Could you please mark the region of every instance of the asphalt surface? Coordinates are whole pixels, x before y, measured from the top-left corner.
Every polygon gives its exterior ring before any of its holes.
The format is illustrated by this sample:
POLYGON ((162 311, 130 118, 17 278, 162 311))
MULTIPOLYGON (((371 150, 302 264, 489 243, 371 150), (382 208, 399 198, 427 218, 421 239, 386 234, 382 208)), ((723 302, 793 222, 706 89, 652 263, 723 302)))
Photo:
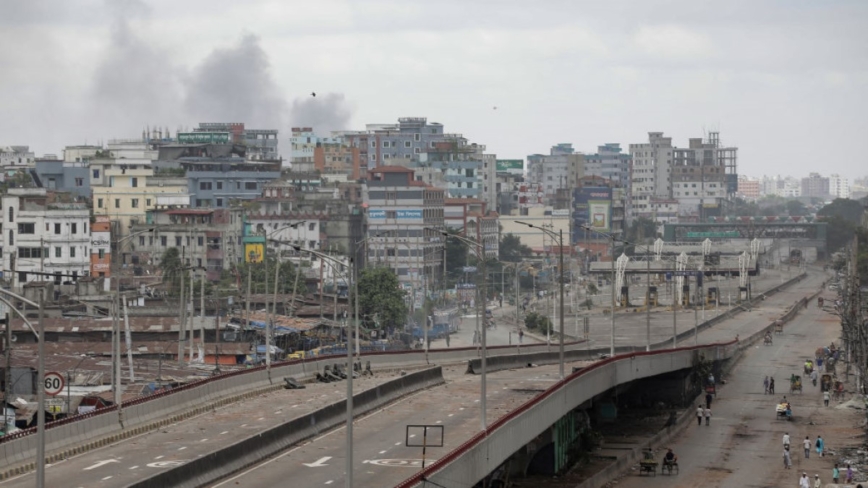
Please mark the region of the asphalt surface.
MULTIPOLYGON (((790 393, 788 380, 791 374, 799 374, 806 358, 812 357, 815 349, 838 339, 841 327, 827 313, 818 309, 815 301, 784 328, 783 334, 774 334, 773 345, 765 346, 760 343, 749 350, 728 377, 712 404, 713 416, 709 426, 697 426, 692 420, 686 431, 669 445, 679 457, 679 473, 675 475, 640 476, 636 469, 617 482, 620 488, 679 487, 735 488, 750 487, 795 487, 802 472, 807 471, 812 484, 815 473, 819 473, 823 481, 828 482, 829 460, 816 458, 804 459, 801 442, 807 435, 814 440, 823 427, 811 425, 813 416, 822 406, 820 389, 805 380, 802 393, 790 393), (792 404, 794 418, 792 422, 776 419, 775 404, 785 394, 792 404), (791 435, 793 469, 783 470, 782 437, 786 431, 791 435), (764 395, 763 380, 766 375, 776 378, 776 395, 764 395)), ((817 280, 811 280, 784 294, 795 299, 800 291, 805 295, 818 289, 817 280)))
MULTIPOLYGON (((307 390, 279 391, 239 404, 231 405, 192 419, 51 465, 46 470, 47 486, 123 486, 163 469, 173 467, 217 449, 241 435, 254 433, 344 398, 345 383, 309 385, 307 390)), ((444 368, 447 385, 415 394, 366 417, 356 420, 354 472, 357 486, 393 486, 421 467, 421 448, 406 446, 405 426, 409 424, 443 425, 445 447, 427 449, 429 461, 455 448, 480 429, 479 376, 464 376, 462 367, 444 368)), ((284 486, 287 479, 299 480, 298 486, 343 484, 345 440, 342 427, 253 468, 224 485, 284 486)), ((557 364, 530 370, 510 371, 489 374, 487 418, 489 424, 552 384, 557 378, 557 364)), ((807 295, 819 285, 803 283, 770 299, 757 309, 700 335, 699 341, 727 340, 779 315, 800 295, 807 295)), ((645 314, 615 314, 619 340, 636 343, 645 337, 645 314)), ((502 323, 486 332, 491 345, 516 344, 515 328, 502 323)), ((471 346, 476 317, 464 317, 462 330, 451 339, 451 347, 471 346)), ((664 338, 672 334, 671 312, 661 312, 652 322, 652 336, 664 338)), ((2 486, 31 487, 35 476, 31 473, 5 482, 2 486)), ((693 328, 693 312, 679 312, 678 331, 693 328)), ((367 388, 391 378, 379 376, 361 381, 367 388)), ((763 289, 776 285, 777 279, 767 277, 763 289)), ((431 347, 445 347, 445 341, 435 341, 431 347)), ((526 342, 534 339, 526 335, 526 342)))

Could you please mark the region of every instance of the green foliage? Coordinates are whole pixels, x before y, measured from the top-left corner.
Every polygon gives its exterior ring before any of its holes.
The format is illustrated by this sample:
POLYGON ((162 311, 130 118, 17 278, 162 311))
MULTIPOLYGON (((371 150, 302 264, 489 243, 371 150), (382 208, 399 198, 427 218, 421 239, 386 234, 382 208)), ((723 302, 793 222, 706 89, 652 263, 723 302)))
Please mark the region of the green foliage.
POLYGON ((590 298, 586 298, 586 299, 582 304, 587 310, 591 310, 593 307, 593 300, 590 298))
MULTIPOLYGON (((274 293, 274 283, 275 267, 277 262, 275 257, 269 255, 266 260, 258 263, 251 263, 243 262, 238 265, 238 270, 241 280, 242 289, 246 290, 246 282, 249 268, 251 276, 251 289, 252 293, 263 293, 267 290, 270 293, 274 293), (266 288, 266 276, 268 281, 268 284, 266 288)), ((296 281, 296 267, 291 261, 281 261, 278 276, 279 285, 278 290, 278 294, 292 294, 296 281)), ((297 296, 303 296, 307 291, 303 275, 299 275, 296 293, 297 296)))
POLYGON ((842 217, 834 215, 823 220, 828 223, 827 232, 827 248, 828 252, 835 252, 847 245, 851 242, 856 229, 856 225, 842 217))
POLYGON ((588 280, 586 287, 588 294, 592 295, 596 295, 599 291, 596 285, 588 280))
POLYGON ((358 282, 360 318, 364 326, 369 328, 380 327, 400 327, 404 325, 404 321, 408 311, 405 301, 405 292, 400 289, 398 279, 391 268, 380 267, 362 269, 358 282))
MULTIPOLYGON (((468 250, 467 245, 456 238, 444 237, 446 240, 446 268, 447 278, 451 281, 458 279, 462 274, 462 269, 467 262, 468 250)), ((447 232, 451 235, 460 235, 455 229, 448 229, 447 232)))
POLYGON ((163 282, 166 286, 168 295, 179 295, 181 278, 183 271, 183 265, 178 248, 173 247, 167 249, 163 254, 161 258, 159 267, 163 276, 163 282))
MULTIPOLYGON (((657 238, 658 236, 656 223, 651 219, 644 217, 639 217, 633 221, 630 227, 626 229, 624 241, 625 239, 629 244, 625 245, 622 251, 632 255, 635 251, 635 244, 645 244, 657 238)), ((616 250, 616 254, 620 254, 621 251, 616 250)), ((616 240, 616 248, 619 244, 616 240)), ((644 246, 641 248, 644 250, 644 246)))
POLYGON ((532 250, 527 246, 521 243, 520 238, 510 233, 503 235, 503 236, 499 244, 499 260, 506 262, 518 262, 532 254, 532 250))
POLYGON ((544 334, 552 332, 553 328, 552 322, 547 316, 534 312, 529 312, 525 318, 525 327, 531 330, 544 334))
POLYGON ((832 217, 839 217, 856 225, 860 225, 864 209, 859 201, 838 198, 829 204, 821 208, 817 213, 818 218, 822 218, 825 220, 832 217))
POLYGON ((786 206, 787 212, 789 216, 804 216, 810 213, 804 203, 799 200, 790 200, 786 202, 786 206))

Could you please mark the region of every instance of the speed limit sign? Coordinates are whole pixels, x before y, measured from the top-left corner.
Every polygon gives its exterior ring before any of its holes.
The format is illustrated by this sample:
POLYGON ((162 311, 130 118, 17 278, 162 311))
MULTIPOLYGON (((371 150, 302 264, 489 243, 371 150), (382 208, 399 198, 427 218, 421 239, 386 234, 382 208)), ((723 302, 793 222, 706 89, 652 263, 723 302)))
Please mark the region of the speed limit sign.
POLYGON ((54 396, 60 394, 63 390, 64 386, 64 380, 63 376, 59 373, 55 372, 47 372, 44 377, 44 390, 46 394, 50 396, 54 396))

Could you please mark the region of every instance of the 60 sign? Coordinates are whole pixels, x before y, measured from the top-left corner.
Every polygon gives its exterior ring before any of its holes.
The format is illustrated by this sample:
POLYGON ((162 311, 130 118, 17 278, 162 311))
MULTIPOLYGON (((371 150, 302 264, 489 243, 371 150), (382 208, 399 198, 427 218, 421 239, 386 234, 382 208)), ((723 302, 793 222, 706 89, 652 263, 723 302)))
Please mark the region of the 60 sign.
POLYGON ((63 376, 59 373, 55 372, 47 372, 44 377, 44 390, 47 395, 52 396, 57 395, 63 391, 64 386, 64 380, 63 376))

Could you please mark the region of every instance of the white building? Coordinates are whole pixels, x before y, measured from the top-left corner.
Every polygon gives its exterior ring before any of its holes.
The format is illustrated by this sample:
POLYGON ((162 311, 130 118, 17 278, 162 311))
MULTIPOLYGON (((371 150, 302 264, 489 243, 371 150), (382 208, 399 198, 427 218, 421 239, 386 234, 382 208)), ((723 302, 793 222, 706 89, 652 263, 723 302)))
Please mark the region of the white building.
POLYGON ((7 169, 13 169, 16 167, 33 167, 35 163, 35 154, 29 150, 29 146, 6 146, 4 147, 0 147, 0 167, 7 169))
POLYGON ((572 144, 560 143, 551 147, 549 155, 536 154, 527 156, 528 168, 528 181, 532 186, 541 188, 549 204, 560 189, 571 189, 576 187, 577 180, 584 176, 584 160, 583 155, 574 151, 572 144))
POLYGON ((90 267, 90 211, 84 203, 67 203, 72 198, 62 198, 68 194, 58 193, 49 193, 44 189, 13 189, 2 198, 3 214, 3 269, 10 274, 4 277, 9 285, 16 289, 27 282, 53 280, 57 284, 68 281, 74 281, 76 277, 88 275, 90 267))
POLYGON ((829 193, 832 198, 841 198, 846 199, 850 198, 850 187, 848 179, 838 174, 832 174, 829 178, 829 193))
POLYGON ((633 213, 627 220, 637 217, 655 218, 654 208, 651 203, 652 199, 672 199, 671 176, 671 170, 673 150, 671 137, 663 137, 663 132, 649 132, 649 143, 630 144, 630 155, 633 161, 631 176, 631 194, 628 206, 633 213))

